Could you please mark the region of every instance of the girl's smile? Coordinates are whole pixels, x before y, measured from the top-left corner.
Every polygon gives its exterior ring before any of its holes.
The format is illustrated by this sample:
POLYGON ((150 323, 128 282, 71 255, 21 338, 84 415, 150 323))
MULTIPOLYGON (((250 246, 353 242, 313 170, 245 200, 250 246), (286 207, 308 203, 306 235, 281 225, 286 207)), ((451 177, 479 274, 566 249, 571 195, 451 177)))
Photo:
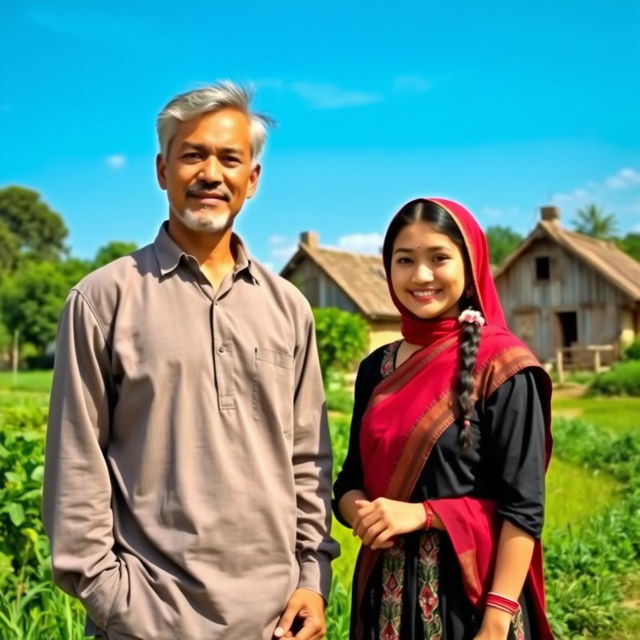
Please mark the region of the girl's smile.
POLYGON ((416 316, 426 319, 442 316, 447 317, 457 316, 459 312, 459 301, 465 289, 465 267, 463 255, 458 247, 447 235, 435 231, 430 224, 422 222, 416 222, 406 226, 399 232, 393 247, 391 266, 391 279, 393 291, 401 303, 416 316))

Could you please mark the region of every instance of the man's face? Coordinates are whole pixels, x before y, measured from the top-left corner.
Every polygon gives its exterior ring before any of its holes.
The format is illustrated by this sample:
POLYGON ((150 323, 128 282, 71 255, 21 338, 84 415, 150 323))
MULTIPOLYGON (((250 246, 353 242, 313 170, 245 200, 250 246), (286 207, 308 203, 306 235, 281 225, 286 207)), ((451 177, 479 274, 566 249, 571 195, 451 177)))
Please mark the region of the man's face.
POLYGON ((229 107, 216 112, 207 113, 179 123, 170 144, 166 159, 159 154, 157 158, 157 173, 160 187, 167 191, 170 208, 170 218, 192 230, 212 233, 228 229, 245 201, 255 193, 260 172, 259 164, 252 168, 249 119, 241 112, 229 107))

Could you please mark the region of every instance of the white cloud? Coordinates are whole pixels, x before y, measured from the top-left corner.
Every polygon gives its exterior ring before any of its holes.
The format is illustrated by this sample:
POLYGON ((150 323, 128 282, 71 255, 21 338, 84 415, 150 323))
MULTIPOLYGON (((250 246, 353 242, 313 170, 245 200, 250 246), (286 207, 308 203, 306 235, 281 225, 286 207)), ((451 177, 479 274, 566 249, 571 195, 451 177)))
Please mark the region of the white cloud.
POLYGON ((553 194, 551 198, 551 204, 564 208, 579 208, 591 203, 599 201, 602 199, 600 194, 601 188, 586 189, 581 187, 570 192, 553 194))
POLYGON ((257 89, 284 91, 290 92, 305 100, 312 108, 326 110, 355 107, 382 102, 390 94, 409 97, 421 94, 431 89, 433 84, 420 75, 416 74, 408 74, 395 77, 390 86, 383 92, 373 92, 341 87, 333 82, 313 82, 299 81, 289 82, 279 78, 264 78, 256 80, 253 85, 257 89))
POLYGON ((393 85, 393 89, 396 93, 414 95, 423 93, 432 88, 432 84, 420 75, 414 74, 416 75, 402 75, 395 78, 393 85))
POLYGON ((309 102, 309 104, 315 108, 322 109, 335 109, 359 106, 370 104, 382 101, 383 95, 355 90, 343 89, 336 85, 331 83, 318 83, 296 82, 289 85, 292 91, 309 102))
POLYGON ((110 169, 118 170, 124 167, 126 163, 126 156, 119 154, 115 154, 113 155, 107 156, 105 160, 110 169))
POLYGON ((606 187, 617 190, 619 189, 623 189, 640 184, 640 173, 631 168, 624 168, 615 175, 608 178, 605 182, 606 187))
POLYGON ((283 261, 287 261, 296 252, 298 248, 298 244, 289 244, 287 245, 277 246, 272 248, 270 251, 270 257, 279 262, 283 261))
POLYGON ((267 243, 271 246, 275 246, 282 245, 286 243, 291 243, 290 238, 282 235, 275 234, 270 236, 267 243))
POLYGON ((360 233, 341 236, 338 241, 339 248, 346 251, 350 251, 358 253, 379 254, 382 246, 384 237, 379 233, 360 233))
POLYGON ((614 175, 604 179, 602 183, 591 181, 582 186, 577 188, 570 192, 564 193, 557 193, 552 196, 552 202, 557 205, 574 206, 581 206, 588 203, 600 201, 605 198, 607 192, 618 191, 635 187, 640 186, 640 172, 630 168, 623 168, 614 175))

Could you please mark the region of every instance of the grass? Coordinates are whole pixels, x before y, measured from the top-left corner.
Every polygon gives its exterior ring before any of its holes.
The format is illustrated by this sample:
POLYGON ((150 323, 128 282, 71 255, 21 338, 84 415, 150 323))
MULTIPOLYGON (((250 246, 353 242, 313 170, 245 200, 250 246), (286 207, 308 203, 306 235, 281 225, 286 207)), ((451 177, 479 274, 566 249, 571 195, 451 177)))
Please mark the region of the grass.
POLYGON ((584 390, 574 390, 559 390, 554 393, 552 404, 553 415, 566 417, 570 419, 581 418, 602 430, 622 434, 634 431, 638 428, 638 416, 640 416, 640 397, 587 397, 579 394, 584 390))
POLYGON ((41 371, 19 371, 15 377, 11 371, 0 371, 0 390, 11 391, 44 393, 48 394, 51 386, 52 374, 52 370, 45 370, 41 371))
POLYGON ((616 499, 616 495, 621 488, 620 483, 608 476, 564 461, 553 457, 547 476, 546 499, 546 514, 545 533, 557 528, 576 524, 590 516, 603 511, 616 499))

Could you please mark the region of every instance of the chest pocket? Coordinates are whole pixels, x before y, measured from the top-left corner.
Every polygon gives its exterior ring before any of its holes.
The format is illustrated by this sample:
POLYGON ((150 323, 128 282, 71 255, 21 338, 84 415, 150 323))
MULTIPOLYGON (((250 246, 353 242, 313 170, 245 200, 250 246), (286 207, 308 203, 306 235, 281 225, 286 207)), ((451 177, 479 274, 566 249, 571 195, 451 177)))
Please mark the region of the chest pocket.
POLYGON ((252 402, 254 419, 265 423, 270 427, 286 434, 292 431, 293 425, 294 381, 294 357, 286 352, 264 348, 256 348, 255 352, 254 367, 253 393, 252 402))

